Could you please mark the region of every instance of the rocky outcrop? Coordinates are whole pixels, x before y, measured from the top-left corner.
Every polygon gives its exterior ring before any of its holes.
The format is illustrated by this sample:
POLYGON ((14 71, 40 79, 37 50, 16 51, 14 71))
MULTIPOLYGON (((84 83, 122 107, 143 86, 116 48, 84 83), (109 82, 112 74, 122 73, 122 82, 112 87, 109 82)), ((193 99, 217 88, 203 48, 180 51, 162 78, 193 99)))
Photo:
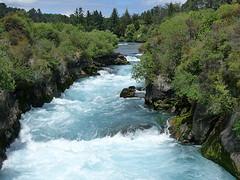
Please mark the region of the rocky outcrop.
POLYGON ((240 112, 236 112, 231 114, 219 115, 213 115, 209 113, 207 108, 203 105, 199 104, 191 104, 185 99, 180 99, 176 97, 168 84, 166 79, 159 77, 156 81, 148 85, 146 92, 146 104, 150 104, 152 106, 156 109, 161 109, 174 112, 175 116, 170 120, 170 127, 169 129, 172 137, 176 138, 179 141, 184 144, 192 144, 201 145, 201 151, 204 156, 209 159, 219 164, 235 176, 240 179, 240 138, 235 134, 234 130, 234 125, 236 121, 240 119, 240 112))
POLYGON ((151 106, 156 110, 167 110, 168 112, 180 114, 178 113, 185 113, 189 111, 191 107, 190 103, 185 99, 179 99, 179 98, 175 96, 174 92, 169 82, 170 80, 160 75, 155 80, 147 85, 146 90, 145 102, 146 104, 151 106))
POLYGON ((132 86, 128 88, 124 88, 120 94, 120 97, 126 98, 130 98, 135 97, 136 89, 136 87, 132 86))
POLYGON ((8 93, 3 91, 0 91, 0 167, 2 166, 2 162, 6 159, 5 150, 14 140, 17 137, 20 130, 20 123, 18 120, 20 116, 21 111, 20 111, 17 100, 16 101, 16 96, 13 94, 8 93))
POLYGON ((146 94, 143 88, 141 87, 129 86, 131 87, 125 88, 123 89, 120 94, 120 97, 125 98, 131 98, 136 97, 141 98, 145 98, 145 94, 146 94))
POLYGON ((153 105, 154 105, 154 103, 160 100, 165 100, 167 96, 168 98, 168 99, 172 97, 173 94, 171 86, 168 79, 163 77, 159 75, 155 81, 151 83, 148 83, 147 87, 146 88, 146 93, 145 100, 146 104, 153 105))
POLYGON ((194 140, 193 136, 191 132, 192 128, 191 129, 192 125, 191 119, 192 121, 192 116, 190 112, 184 114, 182 114, 178 116, 173 117, 169 123, 170 124, 169 131, 172 137, 173 137, 184 144, 194 144, 194 140))
POLYGON ((212 160, 221 165, 230 172, 237 177, 240 178, 240 140, 233 131, 235 122, 240 119, 240 113, 238 112, 229 116, 221 117, 216 121, 212 130, 203 144, 201 150, 203 155, 207 158, 212 160))
POLYGON ((78 59, 70 61, 68 63, 59 65, 59 67, 50 75, 41 79, 34 83, 28 82, 18 82, 15 92, 10 93, 5 91, 0 91, 0 169, 3 161, 6 159, 6 149, 18 136, 20 129, 20 123, 19 121, 21 114, 27 111, 32 107, 41 107, 43 104, 51 101, 53 97, 57 97, 76 80, 79 78, 84 77, 91 75, 97 75, 97 71, 103 66, 110 65, 123 64, 127 64, 123 57, 119 54, 114 54, 107 56, 97 58, 96 60, 90 61, 83 59, 78 59))
POLYGON ((129 63, 126 58, 126 57, 122 55, 119 53, 112 53, 114 54, 104 56, 99 58, 97 58, 94 60, 96 63, 100 63, 102 66, 117 65, 125 65, 129 64, 129 63))

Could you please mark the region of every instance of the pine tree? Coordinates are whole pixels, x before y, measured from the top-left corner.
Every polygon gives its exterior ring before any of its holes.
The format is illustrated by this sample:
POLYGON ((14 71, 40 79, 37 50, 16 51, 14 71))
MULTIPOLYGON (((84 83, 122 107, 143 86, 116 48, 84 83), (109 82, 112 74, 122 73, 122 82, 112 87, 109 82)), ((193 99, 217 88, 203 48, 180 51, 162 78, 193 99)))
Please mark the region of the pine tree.
POLYGON ((109 27, 110 31, 111 31, 116 34, 119 35, 120 35, 119 28, 119 16, 116 8, 114 8, 112 13, 109 19, 109 27))

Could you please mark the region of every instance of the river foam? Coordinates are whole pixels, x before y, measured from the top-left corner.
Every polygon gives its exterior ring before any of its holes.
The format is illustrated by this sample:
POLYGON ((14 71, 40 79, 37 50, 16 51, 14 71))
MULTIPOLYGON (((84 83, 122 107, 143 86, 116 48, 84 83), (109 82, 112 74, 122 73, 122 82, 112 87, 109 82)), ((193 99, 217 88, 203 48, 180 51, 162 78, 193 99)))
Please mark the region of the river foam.
POLYGON ((125 136, 118 134, 113 137, 107 137, 94 139, 90 141, 83 141, 60 139, 41 142, 29 141, 24 148, 9 153, 9 159, 4 165, 3 173, 7 173, 14 167, 15 171, 11 173, 15 175, 10 178, 29 180, 38 179, 100 179, 104 180, 147 179, 162 179, 166 180, 179 179, 207 179, 213 177, 209 179, 231 179, 218 167, 213 165, 213 163, 201 157, 195 147, 185 147, 178 144, 175 141, 164 134, 159 134, 158 130, 152 129, 142 131, 138 131, 133 134, 129 134, 125 136))

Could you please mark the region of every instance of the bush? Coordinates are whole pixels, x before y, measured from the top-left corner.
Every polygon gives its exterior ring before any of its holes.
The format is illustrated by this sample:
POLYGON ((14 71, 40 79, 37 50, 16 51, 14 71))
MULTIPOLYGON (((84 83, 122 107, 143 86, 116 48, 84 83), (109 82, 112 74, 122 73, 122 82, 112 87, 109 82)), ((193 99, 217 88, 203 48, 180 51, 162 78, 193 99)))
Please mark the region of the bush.
POLYGON ((8 91, 14 90, 15 86, 15 81, 12 74, 13 74, 13 67, 9 60, 3 53, 3 51, 2 53, 0 49, 0 89, 3 90, 10 90, 8 91))
POLYGON ((56 46, 58 46, 60 42, 59 32, 56 30, 55 29, 52 24, 44 23, 40 23, 38 24, 34 24, 34 33, 36 38, 37 36, 37 39, 42 39, 44 38, 55 43, 56 46))
POLYGON ((240 55, 240 36, 239 25, 240 5, 234 4, 232 5, 222 5, 217 11, 205 9, 194 12, 184 13, 178 14, 167 20, 161 24, 151 38, 144 44, 143 49, 145 54, 142 58, 140 63, 134 69, 134 77, 138 78, 140 77, 152 81, 159 75, 169 77, 177 95, 183 98, 187 97, 190 102, 195 102, 203 104, 208 107, 209 112, 216 115, 229 113, 233 111, 239 106, 240 96, 240 65, 239 61, 240 55))
POLYGON ((229 19, 233 17, 239 17, 240 15, 240 5, 238 4, 229 5, 231 4, 224 4, 226 5, 222 5, 217 11, 218 16, 221 18, 227 18, 229 19))
POLYGON ((5 31, 7 31, 9 34, 10 39, 11 37, 11 43, 15 45, 16 44, 17 44, 19 40, 26 38, 29 40, 31 40, 31 32, 32 32, 30 19, 27 18, 26 15, 20 12, 16 13, 12 13, 7 16, 3 18, 3 24, 5 31))
POLYGON ((80 26, 75 26, 61 23, 57 24, 45 23, 34 23, 29 20, 25 14, 21 13, 12 13, 0 20, 0 77, 0 89, 7 90, 14 90, 14 88, 20 84, 24 84, 24 82, 31 83, 44 80, 50 77, 53 72, 62 64, 68 63, 70 61, 84 59, 91 61, 95 58, 107 55, 113 52, 116 47, 118 41, 117 37, 108 31, 105 32, 99 31, 86 32, 82 31, 80 26))

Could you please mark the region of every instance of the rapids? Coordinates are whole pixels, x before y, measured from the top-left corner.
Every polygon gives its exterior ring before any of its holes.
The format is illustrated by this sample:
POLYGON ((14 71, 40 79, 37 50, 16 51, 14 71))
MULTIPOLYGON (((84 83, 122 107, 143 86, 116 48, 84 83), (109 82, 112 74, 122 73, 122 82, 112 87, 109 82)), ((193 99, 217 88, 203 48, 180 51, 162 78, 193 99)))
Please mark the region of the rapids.
POLYGON ((53 99, 51 103, 46 104, 41 108, 34 108, 30 111, 22 115, 21 123, 22 127, 20 136, 8 151, 8 160, 4 162, 3 170, 0 173, 0 180, 86 180, 92 179, 103 180, 176 180, 229 180, 234 179, 231 175, 222 168, 214 163, 202 157, 198 151, 197 147, 180 145, 166 134, 158 123, 159 120, 165 121, 169 118, 168 114, 153 111, 144 105, 144 100, 139 98, 129 99, 122 99, 118 96, 123 88, 134 85, 141 86, 131 76, 132 66, 139 61, 139 54, 138 50, 139 44, 131 43, 122 43, 117 50, 125 55, 132 64, 124 66, 112 66, 100 71, 98 76, 78 80, 58 98, 53 99))

